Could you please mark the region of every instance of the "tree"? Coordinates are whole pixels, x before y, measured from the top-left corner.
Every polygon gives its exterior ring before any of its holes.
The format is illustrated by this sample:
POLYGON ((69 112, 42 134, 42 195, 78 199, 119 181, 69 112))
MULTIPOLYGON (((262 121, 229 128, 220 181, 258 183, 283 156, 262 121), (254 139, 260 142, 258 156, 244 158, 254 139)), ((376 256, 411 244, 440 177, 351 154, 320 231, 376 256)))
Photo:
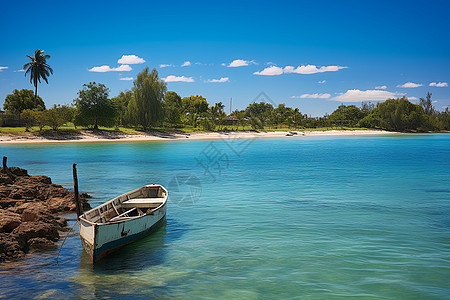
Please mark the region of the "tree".
POLYGON ((31 111, 34 124, 38 126, 39 127, 39 131, 42 131, 43 128, 48 125, 48 120, 46 111, 40 111, 35 109, 31 111))
POLYGON ((45 110, 45 104, 40 97, 35 98, 32 90, 23 89, 19 91, 19 90, 15 89, 12 94, 7 95, 4 102, 3 109, 8 112, 12 114, 19 114, 23 111, 27 109, 31 109, 45 110))
POLYGON ((143 71, 138 74, 133 86, 134 97, 130 102, 127 110, 133 124, 142 126, 145 130, 150 128, 163 120, 163 101, 167 88, 166 83, 162 80, 159 79, 157 70, 153 69, 149 74, 149 69, 147 66, 143 71))
POLYGON ((116 111, 112 101, 108 99, 109 90, 104 84, 92 82, 91 83, 83 85, 83 89, 78 92, 78 98, 74 100, 74 102, 76 109, 75 123, 78 125, 86 125, 84 126, 94 125, 94 129, 98 129, 98 126, 112 126, 116 117, 116 111))
POLYGON ((54 105, 53 107, 45 111, 43 116, 45 124, 49 126, 54 130, 58 130, 58 128, 68 122, 72 121, 73 117, 73 111, 71 107, 66 105, 54 105))
POLYGON ((226 113, 224 111, 224 106, 221 101, 220 103, 215 103, 215 105, 210 107, 209 110, 209 115, 212 120, 213 126, 215 130, 216 125, 219 125, 219 130, 221 130, 221 126, 220 125, 222 120, 226 117, 226 113))
POLYGON ((259 128, 263 128, 268 121, 273 124, 276 124, 277 120, 277 116, 272 105, 273 104, 262 102, 258 103, 254 102, 254 103, 249 104, 245 111, 247 116, 250 120, 250 124, 253 129, 259 128))
POLYGON ((26 128, 25 131, 28 132, 35 120, 34 110, 28 109, 24 109, 20 114, 20 118, 25 121, 26 128))
POLYGON ((182 102, 181 98, 176 92, 170 91, 165 94, 164 100, 165 120, 169 125, 170 126, 174 127, 181 123, 181 120, 182 102))
POLYGON ((427 91, 426 99, 422 98, 420 98, 420 100, 419 104, 423 109, 426 115, 432 115, 435 111, 432 103, 431 96, 432 94, 428 92, 427 91))
MULTIPOLYGON (((245 122, 247 119, 245 117, 245 111, 243 110, 235 110, 232 115, 236 116, 238 120, 238 124, 242 126, 242 130, 246 129, 245 128, 245 122)), ((239 130, 239 126, 237 129, 239 130)))
POLYGON ((366 127, 378 127, 386 130, 393 131, 429 130, 432 130, 434 126, 429 122, 429 118, 425 114, 423 108, 419 105, 411 103, 407 98, 403 97, 401 98, 393 99, 389 99, 384 102, 378 104, 376 108, 371 111, 371 113, 360 121, 360 125, 366 127))
POLYGON ((117 124, 120 125, 125 125, 129 123, 129 121, 127 117, 127 109, 129 104, 133 98, 135 94, 131 91, 126 91, 124 92, 120 92, 120 94, 116 97, 111 99, 117 113, 117 124))
POLYGON ((346 106, 344 105, 340 105, 329 117, 329 118, 332 122, 339 123, 344 123, 344 122, 349 126, 353 126, 357 124, 364 116, 364 114, 359 108, 354 105, 350 105, 346 106))
POLYGON ((186 115, 186 113, 193 114, 202 114, 207 112, 209 107, 209 105, 207 101, 203 96, 199 95, 193 95, 191 96, 182 98, 182 105, 183 111, 186 115))
POLYGON ((50 55, 44 54, 44 50, 36 49, 33 57, 28 55, 27 56, 31 61, 25 64, 23 68, 25 71, 25 76, 30 72, 30 81, 35 87, 35 103, 37 100, 37 90, 38 82, 40 83, 42 78, 48 85, 48 81, 47 77, 54 73, 53 72, 52 68, 47 64, 46 60, 50 58, 50 55))
POLYGON ((362 102, 361 105, 360 111, 362 112, 364 117, 368 115, 375 107, 375 106, 372 102, 368 101, 370 102, 362 102))
POLYGON ((246 111, 246 116, 249 117, 251 116, 260 118, 262 115, 273 110, 274 109, 272 105, 273 104, 262 102, 258 103, 254 102, 254 103, 249 104, 245 111, 246 111))

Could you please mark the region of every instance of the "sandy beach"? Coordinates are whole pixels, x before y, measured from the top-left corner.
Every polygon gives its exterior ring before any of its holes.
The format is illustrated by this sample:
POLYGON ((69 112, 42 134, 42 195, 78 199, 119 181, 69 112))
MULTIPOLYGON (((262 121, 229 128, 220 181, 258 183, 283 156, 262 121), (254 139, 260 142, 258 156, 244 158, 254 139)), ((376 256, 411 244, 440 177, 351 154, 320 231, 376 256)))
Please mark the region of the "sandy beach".
POLYGON ((377 130, 329 130, 327 131, 277 131, 267 132, 263 131, 257 132, 250 131, 244 132, 219 132, 197 133, 184 133, 186 134, 176 133, 172 134, 166 133, 130 134, 122 134, 98 135, 90 133, 85 133, 75 136, 64 136, 46 137, 31 135, 25 135, 21 136, 15 135, 8 135, 0 136, 0 144, 37 143, 62 143, 85 142, 111 142, 156 141, 170 141, 193 140, 209 140, 229 138, 240 138, 244 139, 261 138, 285 138, 319 136, 339 136, 362 135, 370 135, 395 134, 392 132, 377 130))

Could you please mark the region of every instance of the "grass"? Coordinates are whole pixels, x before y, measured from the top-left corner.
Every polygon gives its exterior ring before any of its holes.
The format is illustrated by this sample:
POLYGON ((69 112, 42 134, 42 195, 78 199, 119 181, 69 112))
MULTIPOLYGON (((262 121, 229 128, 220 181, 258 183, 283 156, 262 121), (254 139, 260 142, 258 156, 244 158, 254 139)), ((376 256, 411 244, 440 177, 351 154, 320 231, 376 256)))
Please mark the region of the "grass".
MULTIPOLYGON (((27 135, 79 135, 83 130, 94 134, 97 133, 92 128, 80 127, 75 128, 71 122, 61 127, 56 132, 49 127, 44 127, 42 131, 39 131, 39 127, 35 126, 31 127, 28 133, 25 127, 0 127, 0 135, 18 135, 22 136, 27 135)), ((266 126, 262 129, 257 130, 260 131, 317 131, 340 130, 375 130, 373 129, 354 127, 326 127, 294 129, 285 127, 275 128, 266 126)), ((211 131, 206 131, 199 128, 193 128, 191 125, 179 128, 172 128, 158 127, 154 128, 149 132, 157 132, 173 134, 180 133, 178 134, 189 133, 205 133, 211 131)), ((136 128, 122 127, 104 127, 100 126, 98 132, 99 133, 124 134, 128 134, 132 135, 137 134, 143 134, 147 132, 136 128)), ((220 131, 236 131, 236 126, 223 126, 220 131)), ((252 131, 251 126, 245 126, 243 129, 240 125, 238 131, 252 131)))

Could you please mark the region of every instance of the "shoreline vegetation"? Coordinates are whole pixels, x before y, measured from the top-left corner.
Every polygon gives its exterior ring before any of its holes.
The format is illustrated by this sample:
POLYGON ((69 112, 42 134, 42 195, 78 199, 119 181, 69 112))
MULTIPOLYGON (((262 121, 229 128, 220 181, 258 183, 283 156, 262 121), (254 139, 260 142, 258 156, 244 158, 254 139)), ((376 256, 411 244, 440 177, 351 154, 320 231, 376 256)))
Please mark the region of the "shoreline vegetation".
POLYGON ((126 130, 109 130, 101 129, 95 131, 89 130, 62 130, 56 133, 50 131, 45 133, 33 132, 11 132, 0 136, 0 144, 35 143, 62 143, 85 142, 128 142, 151 141, 171 141, 204 140, 228 139, 237 138, 242 139, 265 138, 289 138, 295 136, 303 136, 307 137, 320 136, 334 136, 367 135, 398 134, 400 132, 391 132, 383 130, 376 130, 356 128, 350 129, 337 129, 323 128, 304 130, 289 130, 285 129, 273 131, 273 130, 248 131, 194 132, 172 131, 160 131, 146 132, 126 130))
POLYGON ((157 70, 146 67, 139 73, 133 83, 131 90, 122 91, 115 97, 111 98, 109 89, 104 84, 93 82, 83 85, 71 105, 55 105, 47 109, 45 103, 37 93, 37 86, 41 79, 48 83, 47 77, 54 73, 46 61, 51 57, 38 48, 33 56, 27 56, 31 61, 24 65, 25 75, 30 75, 30 82, 35 86, 35 91, 24 89, 20 90, 14 89, 12 94, 6 96, 3 106, 4 112, 0 112, 0 142, 53 142, 139 140, 166 140, 223 138, 227 136, 245 138, 327 134, 331 135, 368 134, 398 132, 444 132, 450 130, 450 114, 447 108, 441 112, 434 108, 430 92, 416 104, 412 103, 405 97, 387 100, 376 104, 362 101, 360 107, 342 104, 334 111, 321 117, 312 117, 303 113, 297 108, 289 107, 282 103, 276 104, 262 92, 245 109, 226 112, 222 101, 211 105, 202 95, 193 95, 183 98, 175 92, 167 90, 167 83, 159 77, 157 70))

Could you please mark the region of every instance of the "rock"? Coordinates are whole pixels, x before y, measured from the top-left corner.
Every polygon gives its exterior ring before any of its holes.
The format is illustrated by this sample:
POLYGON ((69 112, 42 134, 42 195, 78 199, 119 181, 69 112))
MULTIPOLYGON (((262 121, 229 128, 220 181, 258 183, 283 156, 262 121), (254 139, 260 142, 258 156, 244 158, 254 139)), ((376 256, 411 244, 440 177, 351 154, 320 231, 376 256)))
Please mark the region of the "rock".
POLYGON ((9 236, 8 234, 0 233, 0 261, 4 261, 8 259, 17 259, 23 257, 25 253, 24 249, 26 248, 24 243, 20 243, 18 240, 13 237, 9 236))
POLYGON ((13 181, 10 177, 5 174, 0 174, 0 184, 9 184, 13 182, 13 181))
MULTIPOLYGON (((0 167, 0 261, 22 258, 29 250, 46 249, 54 247, 59 237, 59 232, 67 228, 67 219, 56 215, 60 213, 75 212, 74 194, 60 185, 53 184, 50 178, 46 176, 29 176, 27 170, 15 167, 9 167, 7 171, 0 167)), ((84 210, 90 209, 87 199, 91 197, 85 193, 81 193, 80 197, 84 210)))
POLYGON ((57 247, 57 243, 48 239, 39 237, 35 238, 33 238, 28 241, 28 245, 29 251, 33 251, 48 250, 53 249, 57 247))
POLYGON ((20 225, 22 221, 22 217, 18 214, 7 210, 0 210, 0 233, 9 233, 13 231, 14 229, 20 225))
POLYGON ((11 234, 19 240, 23 240, 27 241, 33 238, 40 237, 44 237, 52 241, 56 241, 59 239, 59 235, 58 231, 53 224, 40 221, 34 221, 32 222, 25 222, 21 223, 18 227, 13 230, 11 234))

